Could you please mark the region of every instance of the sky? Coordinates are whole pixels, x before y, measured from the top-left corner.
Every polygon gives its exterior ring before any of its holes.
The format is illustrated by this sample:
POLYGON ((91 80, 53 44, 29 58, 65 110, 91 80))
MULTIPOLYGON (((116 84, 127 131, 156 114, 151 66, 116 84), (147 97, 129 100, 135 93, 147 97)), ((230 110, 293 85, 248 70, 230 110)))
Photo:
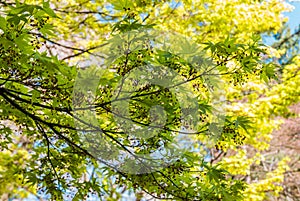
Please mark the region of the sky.
POLYGON ((288 23, 291 28, 291 30, 294 30, 295 27, 299 26, 300 22, 300 0, 290 0, 289 3, 290 4, 294 6, 295 8, 292 12, 286 13, 284 14, 289 17, 289 21, 288 23))

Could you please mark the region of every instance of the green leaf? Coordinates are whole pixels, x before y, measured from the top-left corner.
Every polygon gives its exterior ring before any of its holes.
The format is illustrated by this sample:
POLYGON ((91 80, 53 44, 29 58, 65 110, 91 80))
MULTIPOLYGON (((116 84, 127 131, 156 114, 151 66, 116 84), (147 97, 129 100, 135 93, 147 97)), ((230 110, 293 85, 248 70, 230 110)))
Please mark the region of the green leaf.
POLYGON ((49 24, 45 24, 40 30, 41 33, 46 36, 48 35, 51 36, 56 36, 56 35, 53 31, 53 26, 49 24))
POLYGON ((32 91, 31 104, 35 102, 40 102, 38 101, 37 101, 40 96, 40 92, 36 90, 34 90, 32 91))
POLYGON ((250 119, 250 118, 242 116, 238 116, 234 122, 236 128, 240 127, 244 129, 244 130, 248 130, 246 129, 253 127, 251 126, 252 122, 250 119))
POLYGON ((25 9, 25 6, 22 6, 14 8, 9 12, 10 15, 14 15, 22 13, 25 9))
POLYGON ((43 8, 42 9, 50 16, 55 18, 58 17, 55 13, 50 7, 50 5, 49 1, 43 1, 43 8))
POLYGON ((0 17, 0 29, 2 29, 5 33, 6 29, 6 25, 7 23, 5 18, 1 16, 0 17))

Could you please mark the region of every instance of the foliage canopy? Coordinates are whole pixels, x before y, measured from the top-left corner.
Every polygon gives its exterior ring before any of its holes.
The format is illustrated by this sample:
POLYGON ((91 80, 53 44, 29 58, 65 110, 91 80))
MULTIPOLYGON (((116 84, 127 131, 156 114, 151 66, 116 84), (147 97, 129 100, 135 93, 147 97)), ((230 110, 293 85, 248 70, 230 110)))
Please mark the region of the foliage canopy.
POLYGON ((52 1, 0 2, 0 60, 1 64, 0 83, 1 136, 0 147, 0 195, 8 197, 26 197, 28 193, 54 200, 86 200, 89 196, 110 200, 120 200, 125 191, 136 195, 136 199, 151 197, 164 200, 265 200, 269 193, 278 194, 288 159, 283 157, 276 170, 258 179, 251 171, 251 166, 263 160, 260 152, 268 147, 272 130, 280 124, 273 118, 277 115, 288 115, 288 106, 298 101, 298 71, 294 60, 282 70, 279 64, 270 60, 281 53, 261 43, 261 34, 278 32, 285 20, 280 13, 290 10, 287 4, 279 0, 263 1, 178 1, 71 1, 52 1), (180 148, 176 146, 186 140, 191 143, 180 148), (246 153, 250 148, 255 150, 255 154, 246 153))

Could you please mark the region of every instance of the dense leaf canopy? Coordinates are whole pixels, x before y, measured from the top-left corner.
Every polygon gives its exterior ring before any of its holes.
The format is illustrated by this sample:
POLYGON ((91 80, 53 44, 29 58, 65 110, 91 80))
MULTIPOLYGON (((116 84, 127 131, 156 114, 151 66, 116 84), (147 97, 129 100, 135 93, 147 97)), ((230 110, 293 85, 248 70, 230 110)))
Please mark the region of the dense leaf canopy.
POLYGON ((281 13, 291 10, 287 3, 278 0, 262 1, 250 0, 228 1, 124 1, 90 1, 74 0, 49 2, 29 0, 24 2, 0 1, 0 111, 0 150, 0 195, 2 199, 21 198, 34 195, 38 198, 52 200, 119 200, 130 195, 135 196, 137 200, 154 198, 165 200, 266 200, 271 194, 278 195, 288 159, 283 156, 276 169, 258 178, 250 168, 263 160, 261 152, 268 148, 272 131, 281 123, 273 117, 291 115, 287 107, 299 100, 299 58, 295 53, 290 57, 285 42, 274 44, 274 49, 262 43, 261 35, 280 32, 285 20, 281 13))

